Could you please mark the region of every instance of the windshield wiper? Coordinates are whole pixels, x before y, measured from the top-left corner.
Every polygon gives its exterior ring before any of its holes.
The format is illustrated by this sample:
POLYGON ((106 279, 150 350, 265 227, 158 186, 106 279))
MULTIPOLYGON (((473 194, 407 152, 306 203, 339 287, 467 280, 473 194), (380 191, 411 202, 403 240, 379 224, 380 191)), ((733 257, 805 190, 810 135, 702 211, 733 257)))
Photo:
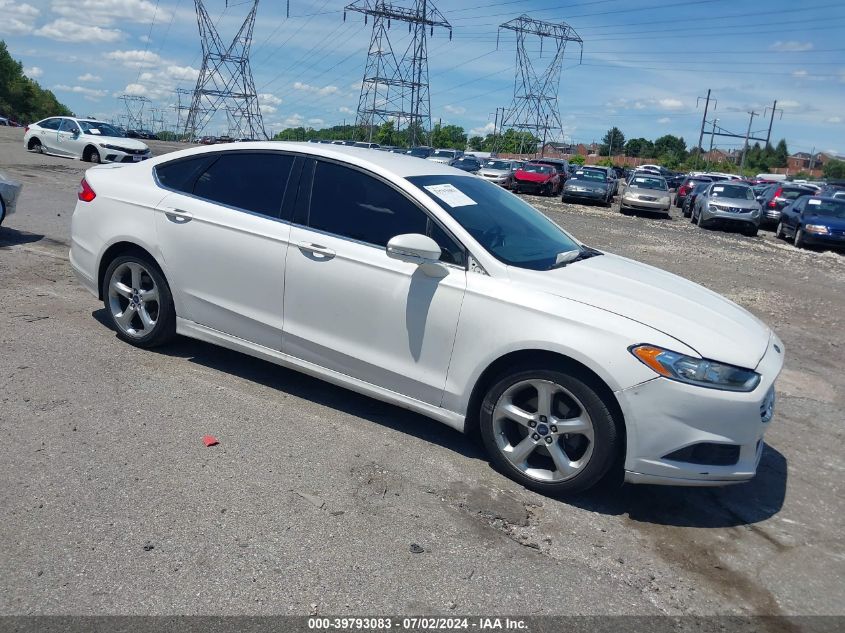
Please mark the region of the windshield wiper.
POLYGON ((550 270, 564 267, 568 264, 604 254, 603 253, 590 247, 584 246, 579 249, 563 252, 558 254, 554 263, 550 268, 550 270))

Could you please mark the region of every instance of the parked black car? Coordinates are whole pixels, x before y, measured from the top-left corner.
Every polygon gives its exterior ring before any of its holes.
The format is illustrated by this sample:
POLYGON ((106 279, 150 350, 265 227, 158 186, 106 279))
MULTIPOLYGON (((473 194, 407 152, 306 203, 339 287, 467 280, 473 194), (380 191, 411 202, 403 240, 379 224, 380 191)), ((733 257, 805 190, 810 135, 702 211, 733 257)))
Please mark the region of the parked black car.
POLYGON ((771 184, 757 199, 762 208, 761 225, 771 225, 776 224, 780 221, 782 210, 798 198, 805 195, 813 195, 816 193, 815 189, 810 188, 788 183, 771 184))
POLYGON ((449 165, 467 172, 474 173, 478 172, 481 168, 482 165, 480 160, 474 156, 462 156, 451 161, 449 165))
POLYGON ((694 177, 686 177, 681 183, 677 190, 674 201, 674 205, 678 208, 683 208, 685 198, 692 189, 697 185, 701 183, 708 183, 712 182, 712 178, 703 176, 698 176, 694 177))
POLYGON ((708 187, 709 181, 707 182, 702 182, 695 185, 686 195, 683 201, 682 212, 684 217, 690 218, 691 216, 692 209, 698 194, 708 187))

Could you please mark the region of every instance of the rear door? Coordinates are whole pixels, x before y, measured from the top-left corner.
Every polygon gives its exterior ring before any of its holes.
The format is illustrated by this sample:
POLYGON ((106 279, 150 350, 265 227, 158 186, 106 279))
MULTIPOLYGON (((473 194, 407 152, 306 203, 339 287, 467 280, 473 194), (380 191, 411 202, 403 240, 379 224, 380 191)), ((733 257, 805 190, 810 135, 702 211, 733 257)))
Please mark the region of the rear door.
POLYGON ((63 119, 58 117, 43 120, 38 124, 39 128, 37 133, 37 137, 44 148, 47 152, 56 154, 60 153, 58 148, 57 135, 58 131, 63 119))
POLYGON ((294 155, 270 151, 229 151, 208 153, 159 165, 156 170, 160 184, 172 192, 157 205, 156 224, 161 251, 173 289, 178 315, 203 326, 275 350, 280 349, 283 323, 284 273, 290 226, 283 212, 289 182, 295 183, 302 163, 294 155))

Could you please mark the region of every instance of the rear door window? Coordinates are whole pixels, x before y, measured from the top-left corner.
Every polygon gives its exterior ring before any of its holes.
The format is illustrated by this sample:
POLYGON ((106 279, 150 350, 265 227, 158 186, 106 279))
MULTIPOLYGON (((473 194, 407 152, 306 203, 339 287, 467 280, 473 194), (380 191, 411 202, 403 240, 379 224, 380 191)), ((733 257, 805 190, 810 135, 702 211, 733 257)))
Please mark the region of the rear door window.
POLYGON ((283 198, 294 160, 294 156, 275 152, 228 152, 222 154, 202 172, 193 185, 193 194, 197 196, 217 203, 276 218, 280 217, 283 198))
POLYGON ((57 131, 63 119, 57 118, 51 118, 43 121, 38 124, 40 128, 57 131))

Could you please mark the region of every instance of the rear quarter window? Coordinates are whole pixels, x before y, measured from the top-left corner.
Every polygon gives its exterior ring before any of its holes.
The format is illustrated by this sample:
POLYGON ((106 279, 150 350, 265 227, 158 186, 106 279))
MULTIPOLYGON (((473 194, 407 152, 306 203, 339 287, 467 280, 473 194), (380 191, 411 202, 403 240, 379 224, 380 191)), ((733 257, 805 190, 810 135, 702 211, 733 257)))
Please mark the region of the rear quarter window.
POLYGON ((163 187, 184 193, 192 193, 194 184, 198 176, 217 158, 217 154, 205 154, 200 156, 176 160, 156 166, 155 173, 158 181, 163 187))

